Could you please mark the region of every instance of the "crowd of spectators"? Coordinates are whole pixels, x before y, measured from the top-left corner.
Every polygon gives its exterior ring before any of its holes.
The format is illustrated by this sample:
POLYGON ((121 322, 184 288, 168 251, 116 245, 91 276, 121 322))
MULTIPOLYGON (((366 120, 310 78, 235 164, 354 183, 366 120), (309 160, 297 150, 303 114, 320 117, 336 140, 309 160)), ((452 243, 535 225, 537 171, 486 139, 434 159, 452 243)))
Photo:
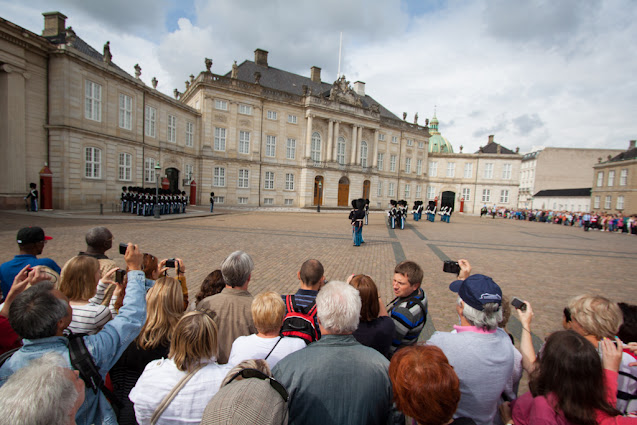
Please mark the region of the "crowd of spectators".
POLYGON ((386 305, 379 295, 377 284, 370 276, 354 274, 343 280, 326 282, 323 265, 316 258, 303 262, 297 275, 300 289, 292 296, 269 291, 254 295, 248 290, 255 264, 249 254, 240 250, 232 253, 208 275, 189 304, 183 260, 159 260, 130 242, 125 248, 126 271, 116 269, 106 255, 114 239, 107 228, 94 228, 87 235, 87 250, 68 260, 57 276, 54 262, 40 259, 46 239, 42 228, 18 232, 19 256, 1 266, 4 300, 0 313, 0 424, 311 424, 479 425, 494 424, 637 424, 637 306, 613 302, 602 296, 585 294, 572 298, 539 353, 535 352, 531 333, 534 314, 531 303, 514 304, 522 329, 518 349, 505 328, 512 311, 501 287, 487 275, 473 274, 468 260, 459 260, 459 277, 448 286, 459 321, 452 332, 436 332, 426 341, 418 341, 427 319, 428 299, 422 287, 425 271, 413 260, 397 263, 391 284, 395 298, 386 305), (518 387, 524 372, 529 376, 529 391, 518 395, 518 387), (34 261, 25 263, 11 275, 26 254, 34 261), (79 340, 85 352, 84 359, 77 348, 79 340), (94 371, 81 366, 89 362, 94 371))

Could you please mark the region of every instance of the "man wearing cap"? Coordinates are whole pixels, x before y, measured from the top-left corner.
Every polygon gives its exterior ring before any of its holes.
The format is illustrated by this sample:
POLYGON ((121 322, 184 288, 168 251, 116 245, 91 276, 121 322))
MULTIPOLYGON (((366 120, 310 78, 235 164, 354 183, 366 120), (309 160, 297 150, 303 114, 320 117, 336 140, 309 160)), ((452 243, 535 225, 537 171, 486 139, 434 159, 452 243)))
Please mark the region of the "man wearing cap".
POLYGON ((61 271, 60 267, 51 259, 47 258, 42 258, 38 259, 37 256, 41 254, 47 241, 53 239, 49 236, 46 236, 42 228, 38 227, 27 227, 19 230, 17 237, 17 241, 19 248, 19 253, 11 260, 0 265, 0 287, 5 298, 8 293, 15 277, 27 264, 32 267, 39 266, 46 266, 59 274, 61 271))
POLYGON ((461 271, 458 280, 451 283, 450 290, 458 294, 456 310, 460 319, 460 325, 454 325, 455 332, 435 332, 427 343, 441 348, 456 372, 460 381, 461 398, 454 417, 470 417, 478 424, 492 424, 497 412, 498 402, 513 370, 514 357, 513 346, 507 333, 497 326, 502 320, 502 290, 490 277, 478 274, 470 276, 471 266, 467 260, 459 260, 461 271))

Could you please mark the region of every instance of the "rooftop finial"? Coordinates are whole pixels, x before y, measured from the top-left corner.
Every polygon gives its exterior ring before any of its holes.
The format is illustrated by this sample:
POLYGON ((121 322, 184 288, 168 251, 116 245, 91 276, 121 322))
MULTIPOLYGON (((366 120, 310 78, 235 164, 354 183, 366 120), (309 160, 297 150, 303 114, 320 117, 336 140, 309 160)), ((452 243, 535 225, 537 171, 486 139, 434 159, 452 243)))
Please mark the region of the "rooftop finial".
POLYGON ((108 64, 110 64, 112 59, 112 55, 110 51, 110 41, 107 41, 103 49, 103 61, 108 64))
POLYGON ((211 72, 211 67, 213 63, 212 59, 208 58, 205 58, 205 64, 207 72, 211 72))

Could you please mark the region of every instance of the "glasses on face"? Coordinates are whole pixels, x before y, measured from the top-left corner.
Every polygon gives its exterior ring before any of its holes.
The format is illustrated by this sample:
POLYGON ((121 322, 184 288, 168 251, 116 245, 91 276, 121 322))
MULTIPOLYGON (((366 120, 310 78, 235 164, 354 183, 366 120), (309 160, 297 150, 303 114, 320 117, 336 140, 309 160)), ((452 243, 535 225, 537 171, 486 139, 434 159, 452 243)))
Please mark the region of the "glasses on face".
POLYGON ((285 402, 288 402, 289 398, 289 394, 282 384, 275 380, 275 379, 256 369, 246 368, 236 373, 228 382, 228 385, 240 375, 243 379, 256 378, 269 381, 270 386, 280 395, 285 402))
POLYGON ((565 319, 565 320, 567 323, 571 322, 572 318, 571 317, 571 313, 569 308, 567 307, 565 307, 563 311, 565 319))

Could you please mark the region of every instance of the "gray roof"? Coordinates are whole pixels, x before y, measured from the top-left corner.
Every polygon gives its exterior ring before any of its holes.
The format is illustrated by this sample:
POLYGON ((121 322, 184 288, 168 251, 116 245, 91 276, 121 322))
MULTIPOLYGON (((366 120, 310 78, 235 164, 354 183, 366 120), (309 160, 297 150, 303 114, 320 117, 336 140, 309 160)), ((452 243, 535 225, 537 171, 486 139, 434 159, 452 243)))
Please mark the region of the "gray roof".
POLYGON ((534 197, 591 197, 591 188, 570 188, 568 189, 560 189, 542 190, 536 193, 534 197))
POLYGON ((501 150, 499 154, 516 154, 515 152, 495 142, 492 142, 480 148, 476 153, 497 154, 498 154, 497 149, 498 146, 500 146, 501 150))
MULTIPOLYGON (((260 72, 261 76, 260 83, 262 86, 289 93, 301 96, 303 95, 303 85, 307 86, 311 90, 313 94, 320 94, 324 97, 328 96, 333 84, 322 82, 314 82, 310 78, 268 66, 257 65, 255 62, 247 60, 238 65, 237 79, 251 83, 255 82, 254 72, 260 72)), ((364 107, 368 108, 372 105, 378 105, 382 117, 390 118, 399 120, 399 118, 368 95, 360 98, 364 107)), ((232 72, 228 72, 225 76, 230 77, 232 72)))
POLYGON ((614 157, 607 162, 616 162, 634 159, 637 158, 637 148, 631 148, 626 151, 619 154, 614 157))

